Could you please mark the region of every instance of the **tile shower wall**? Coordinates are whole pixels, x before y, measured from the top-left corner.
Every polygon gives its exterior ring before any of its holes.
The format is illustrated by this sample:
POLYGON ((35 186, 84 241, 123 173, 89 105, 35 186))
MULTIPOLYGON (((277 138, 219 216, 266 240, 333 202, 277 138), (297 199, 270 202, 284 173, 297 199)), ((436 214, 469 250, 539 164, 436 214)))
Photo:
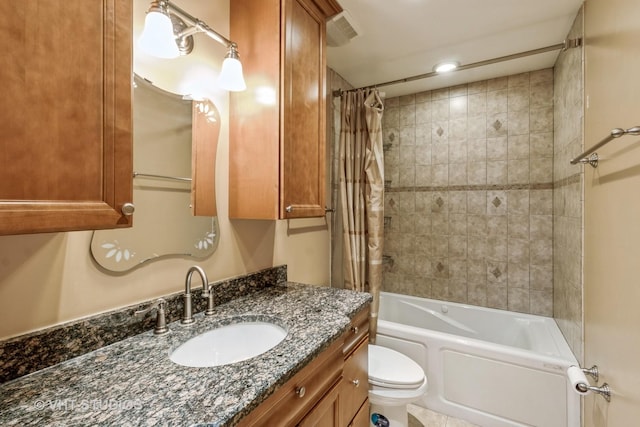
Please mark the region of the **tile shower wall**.
POLYGON ((387 291, 536 314, 553 315, 552 219, 553 141, 553 69, 537 71, 410 95, 386 100, 383 121, 385 160, 385 262, 383 290, 387 291))
MULTIPOLYGON (((584 168, 589 166, 570 165, 570 159, 583 152, 583 49, 570 49, 559 54, 554 70, 555 93, 554 142, 554 265, 554 316, 578 361, 582 361, 583 354, 582 323, 582 297, 583 279, 582 275, 583 217, 583 196, 584 168)), ((566 39, 583 37, 583 14, 581 9, 566 39)))

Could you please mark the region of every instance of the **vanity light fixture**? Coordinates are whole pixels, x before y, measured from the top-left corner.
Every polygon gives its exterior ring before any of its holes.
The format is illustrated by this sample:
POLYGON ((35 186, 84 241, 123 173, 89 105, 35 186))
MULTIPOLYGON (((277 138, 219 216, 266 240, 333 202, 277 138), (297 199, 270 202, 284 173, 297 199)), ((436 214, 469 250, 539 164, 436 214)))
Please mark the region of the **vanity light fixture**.
POLYGON ((138 41, 139 47, 150 55, 162 58, 173 58, 191 53, 194 45, 193 35, 197 33, 203 33, 219 43, 225 46, 228 50, 222 65, 222 69, 218 78, 218 85, 225 90, 234 91, 241 91, 246 89, 240 60, 236 43, 226 38, 214 30, 204 22, 194 17, 168 0, 152 0, 147 12, 143 31, 138 41))
POLYGON ((435 65, 433 69, 434 72, 439 73, 444 73, 452 71, 456 69, 460 66, 460 62, 451 61, 447 61, 449 62, 443 62, 435 65))
POLYGON ((145 17, 144 29, 138 41, 139 47, 145 52, 150 55, 161 58, 177 58, 180 54, 174 33, 173 24, 164 2, 160 2, 154 1, 149 8, 145 17))
POLYGON ((243 77, 242 66, 240 61, 236 43, 232 43, 229 47, 228 51, 223 62, 221 71, 218 80, 219 85, 224 88, 231 91, 242 91, 246 89, 246 85, 243 77))

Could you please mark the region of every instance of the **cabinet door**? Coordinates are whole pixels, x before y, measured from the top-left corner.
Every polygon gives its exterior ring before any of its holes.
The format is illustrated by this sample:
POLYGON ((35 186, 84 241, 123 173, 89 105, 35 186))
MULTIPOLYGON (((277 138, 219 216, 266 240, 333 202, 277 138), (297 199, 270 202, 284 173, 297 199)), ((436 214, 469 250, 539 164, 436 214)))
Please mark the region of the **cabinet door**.
POLYGON ((230 37, 238 44, 247 86, 247 91, 230 93, 229 106, 229 217, 245 219, 278 219, 280 199, 280 103, 280 47, 281 33, 280 29, 281 13, 280 0, 232 0, 230 4, 230 37))
POLYGON ((368 335, 366 339, 360 342, 356 349, 347 359, 344 366, 342 392, 340 405, 342 425, 349 425, 356 414, 368 397, 368 335))
POLYGON ((325 200, 325 101, 326 97, 325 78, 325 39, 326 33, 325 22, 326 18, 311 0, 285 0, 285 18, 283 88, 283 104, 284 134, 282 142, 281 188, 280 218, 288 218, 324 216, 325 200))
POLYGON ((360 408, 355 416, 349 425, 349 427, 370 427, 369 419, 370 407, 368 399, 367 399, 360 408))
POLYGON ((3 90, 0 100, 0 195, 0 234, 11 234, 124 227, 131 226, 131 219, 121 213, 122 205, 132 201, 131 58, 132 7, 130 0, 2 0, 0 4, 0 49, 3 53, 0 74, 3 90))
POLYGON ((325 192, 326 82, 325 57, 326 19, 342 10, 335 0, 233 0, 230 5, 230 36, 238 45, 241 53, 247 86, 247 91, 230 94, 229 218, 260 219, 280 219, 324 216, 325 192))
POLYGON ((323 398, 318 403, 312 410, 308 412, 304 419, 297 425, 300 427, 341 427, 339 416, 340 397, 341 387, 340 382, 337 382, 323 398))
MULTIPOLYGON (((319 405, 335 388, 341 384, 343 362, 342 351, 342 342, 337 340, 262 403, 253 411, 240 421, 238 425, 242 427, 257 426, 294 426, 300 419, 306 419, 307 414, 319 405)), ((337 390, 335 400, 339 394, 337 390)))

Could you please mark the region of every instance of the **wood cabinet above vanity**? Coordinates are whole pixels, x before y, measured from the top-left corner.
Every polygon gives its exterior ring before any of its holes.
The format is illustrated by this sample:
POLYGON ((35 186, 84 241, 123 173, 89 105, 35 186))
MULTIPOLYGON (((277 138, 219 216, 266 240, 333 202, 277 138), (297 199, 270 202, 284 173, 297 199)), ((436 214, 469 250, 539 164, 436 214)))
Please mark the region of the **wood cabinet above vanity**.
POLYGON ((278 219, 325 216, 326 76, 326 19, 340 12, 343 8, 334 0, 233 0, 231 4, 231 38, 238 43, 241 52, 247 91, 230 94, 230 137, 229 214, 231 218, 258 219, 278 219))
POLYGON ((0 194, 0 235, 60 231, 130 227, 131 219, 122 213, 123 204, 132 202, 132 116, 131 111, 132 59, 132 6, 129 0, 5 0, 0 3, 0 48, 3 53, 0 79, 3 83, 3 93, 0 99, 0 194))

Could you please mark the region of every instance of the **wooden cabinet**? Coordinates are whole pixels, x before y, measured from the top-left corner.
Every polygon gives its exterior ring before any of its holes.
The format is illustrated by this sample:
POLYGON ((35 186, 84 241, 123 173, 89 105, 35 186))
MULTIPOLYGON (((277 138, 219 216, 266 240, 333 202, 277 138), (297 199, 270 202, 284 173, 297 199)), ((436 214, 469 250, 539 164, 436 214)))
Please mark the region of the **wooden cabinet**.
POLYGON ((339 380, 303 419, 298 425, 300 427, 341 427, 340 420, 340 393, 342 390, 340 382, 339 380))
POLYGON ((370 411, 368 398, 360 408, 352 420, 348 427, 370 427, 370 411))
POLYGON ((336 340, 328 349, 324 351, 245 418, 240 421, 239 426, 292 426, 298 424, 325 396, 328 390, 332 390, 335 385, 339 385, 342 375, 343 361, 341 340, 336 340))
POLYGON ((0 4, 0 49, 3 53, 0 74, 3 86, 0 107, 0 234, 11 234, 124 227, 130 226, 131 220, 121 212, 123 204, 132 201, 132 123, 131 106, 132 8, 130 0, 3 0, 0 4))
POLYGON ((369 412, 368 391, 368 345, 369 309, 367 308, 354 317, 351 323, 351 327, 343 348, 344 364, 342 390, 340 396, 341 426, 365 427, 369 426, 368 416, 369 412))
POLYGON ((326 87, 326 41, 326 19, 342 10, 336 0, 235 0, 231 2, 231 37, 239 46, 247 87, 246 91, 232 94, 230 101, 230 131, 229 214, 231 218, 262 219, 275 219, 324 216, 325 201, 326 87))
POLYGON ((316 427, 367 427, 369 410, 368 399, 368 320, 369 308, 368 306, 354 317, 350 330, 332 344, 246 417, 239 421, 239 426, 293 426, 316 427))

